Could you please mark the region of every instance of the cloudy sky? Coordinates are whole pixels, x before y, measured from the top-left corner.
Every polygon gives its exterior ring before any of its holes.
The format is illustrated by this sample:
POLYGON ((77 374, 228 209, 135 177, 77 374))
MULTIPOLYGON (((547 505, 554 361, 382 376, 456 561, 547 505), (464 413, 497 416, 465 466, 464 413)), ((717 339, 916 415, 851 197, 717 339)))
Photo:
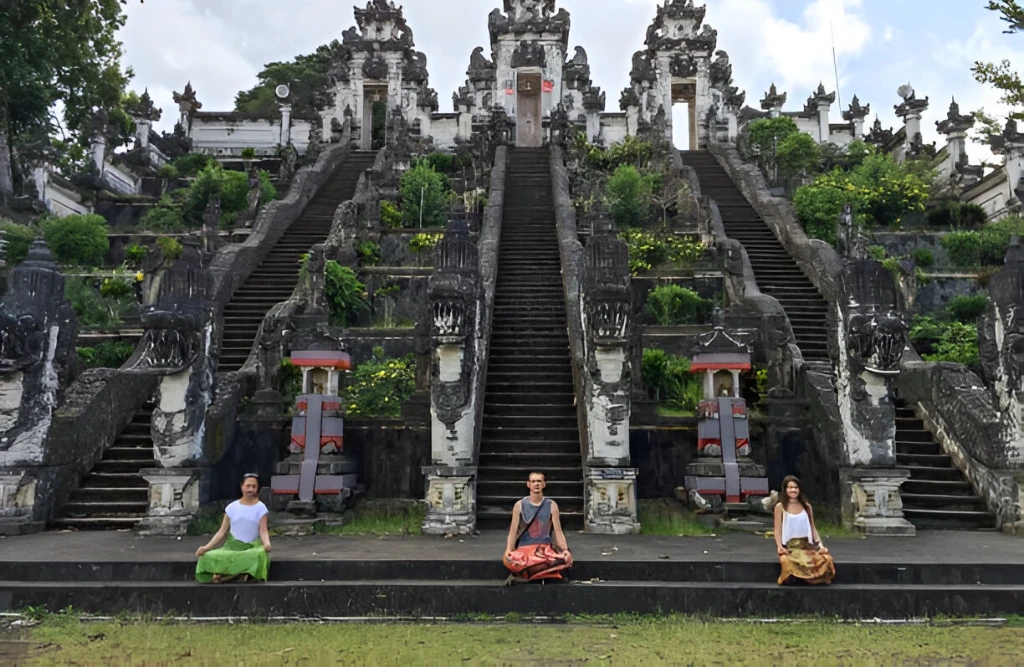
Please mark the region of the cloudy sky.
MULTIPOLYGON (((747 91, 747 103, 755 107, 772 81, 789 94, 788 110, 797 110, 821 80, 830 91, 836 88, 832 51, 833 34, 839 69, 839 93, 845 108, 855 93, 879 115, 886 126, 899 126, 893 112, 898 85, 912 83, 920 97, 930 96, 932 105, 925 118, 926 139, 935 141, 934 121, 944 118, 952 95, 966 112, 982 107, 991 113, 1001 111, 996 93, 974 82, 969 71, 975 60, 1024 62, 1024 36, 1004 35, 997 15, 986 10, 986 0, 707 0, 707 22, 719 31, 719 47, 730 53, 737 85, 747 91)), ((263 63, 288 59, 336 39, 354 23, 351 0, 149 0, 143 4, 129 3, 127 23, 121 34, 128 64, 135 69, 134 89, 147 88, 164 111, 163 130, 172 127, 177 115, 170 94, 191 80, 206 110, 231 110, 236 91, 251 87, 263 63)), ((608 110, 615 112, 620 91, 627 85, 632 53, 642 47, 646 28, 655 15, 657 0, 558 0, 572 15, 570 49, 579 44, 587 50, 596 84, 608 91, 608 110)), ((451 95, 464 79, 469 56, 475 46, 488 46, 487 17, 501 0, 404 0, 405 13, 419 49, 427 54, 432 86, 438 91, 443 111, 451 111, 451 95)), ((833 122, 841 122, 839 104, 832 107, 833 122)))

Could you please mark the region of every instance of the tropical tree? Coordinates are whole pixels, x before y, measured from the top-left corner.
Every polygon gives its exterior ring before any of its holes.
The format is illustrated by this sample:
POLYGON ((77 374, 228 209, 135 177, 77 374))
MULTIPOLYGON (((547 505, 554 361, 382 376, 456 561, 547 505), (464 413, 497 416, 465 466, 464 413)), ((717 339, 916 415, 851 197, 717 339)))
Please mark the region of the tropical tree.
POLYGON ((53 146, 49 138, 59 134, 65 146, 86 143, 96 129, 96 119, 119 107, 126 84, 132 76, 131 69, 123 70, 120 63, 122 50, 115 33, 125 22, 123 6, 128 0, 19 0, 0 3, 0 199, 13 193, 15 164, 30 161, 31 154, 53 146))
POLYGON ((292 61, 268 63, 257 76, 259 83, 251 89, 236 94, 235 107, 237 111, 261 117, 275 117, 280 114, 275 90, 278 85, 285 84, 291 89, 290 103, 296 117, 313 117, 332 102, 330 70, 334 53, 342 46, 335 40, 332 44, 320 46, 310 55, 299 55, 292 61))
MULTIPOLYGON (((977 61, 972 71, 977 81, 984 84, 990 84, 1002 93, 1001 101, 1014 108, 1011 116, 1017 119, 1024 119, 1024 84, 1019 73, 1014 70, 1009 60, 1004 60, 1000 63, 984 63, 977 61)), ((1015 34, 1024 29, 1024 10, 1016 0, 989 0, 988 9, 999 13, 1002 19, 1007 25, 1006 34, 1015 34)))

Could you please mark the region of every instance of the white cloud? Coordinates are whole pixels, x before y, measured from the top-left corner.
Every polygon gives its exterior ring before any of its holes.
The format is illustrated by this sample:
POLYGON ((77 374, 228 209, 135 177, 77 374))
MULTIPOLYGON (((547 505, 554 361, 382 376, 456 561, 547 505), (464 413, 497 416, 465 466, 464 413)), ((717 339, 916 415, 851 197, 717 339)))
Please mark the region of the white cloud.
POLYGON ((884 29, 884 40, 887 42, 893 42, 895 34, 895 29, 890 25, 886 25, 884 29))

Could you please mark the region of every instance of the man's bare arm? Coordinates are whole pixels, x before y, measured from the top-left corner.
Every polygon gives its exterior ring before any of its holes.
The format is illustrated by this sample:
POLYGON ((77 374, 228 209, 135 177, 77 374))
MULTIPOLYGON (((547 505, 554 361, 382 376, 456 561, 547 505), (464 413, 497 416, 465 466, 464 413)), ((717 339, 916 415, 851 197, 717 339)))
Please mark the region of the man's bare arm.
POLYGON ((512 552, 515 548, 515 543, 518 533, 518 528, 520 520, 520 516, 521 512, 520 503, 517 502, 513 508, 510 528, 507 540, 505 553, 507 554, 512 552))
POLYGON ((553 500, 552 502, 551 515, 555 541, 555 545, 564 550, 568 550, 567 542, 560 522, 560 514, 558 506, 553 500))

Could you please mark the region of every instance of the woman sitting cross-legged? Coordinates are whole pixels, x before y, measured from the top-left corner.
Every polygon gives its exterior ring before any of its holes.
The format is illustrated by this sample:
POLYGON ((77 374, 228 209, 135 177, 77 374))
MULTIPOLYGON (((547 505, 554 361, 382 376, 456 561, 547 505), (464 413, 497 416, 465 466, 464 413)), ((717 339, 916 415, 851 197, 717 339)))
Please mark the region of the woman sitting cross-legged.
POLYGON ((246 474, 241 485, 242 498, 230 504, 226 509, 220 528, 207 544, 198 548, 196 554, 199 559, 196 568, 196 581, 220 583, 238 578, 243 581, 251 579, 266 581, 268 574, 271 548, 268 531, 268 509, 258 498, 258 477, 254 474, 246 474), (216 548, 226 537, 227 541, 220 548, 216 548))
POLYGON ((822 544, 815 526, 812 508, 803 496, 799 480, 792 475, 783 479, 782 496, 775 507, 774 533, 781 566, 781 573, 778 581, 779 585, 801 581, 811 584, 829 584, 835 576, 834 562, 827 548, 822 544))

